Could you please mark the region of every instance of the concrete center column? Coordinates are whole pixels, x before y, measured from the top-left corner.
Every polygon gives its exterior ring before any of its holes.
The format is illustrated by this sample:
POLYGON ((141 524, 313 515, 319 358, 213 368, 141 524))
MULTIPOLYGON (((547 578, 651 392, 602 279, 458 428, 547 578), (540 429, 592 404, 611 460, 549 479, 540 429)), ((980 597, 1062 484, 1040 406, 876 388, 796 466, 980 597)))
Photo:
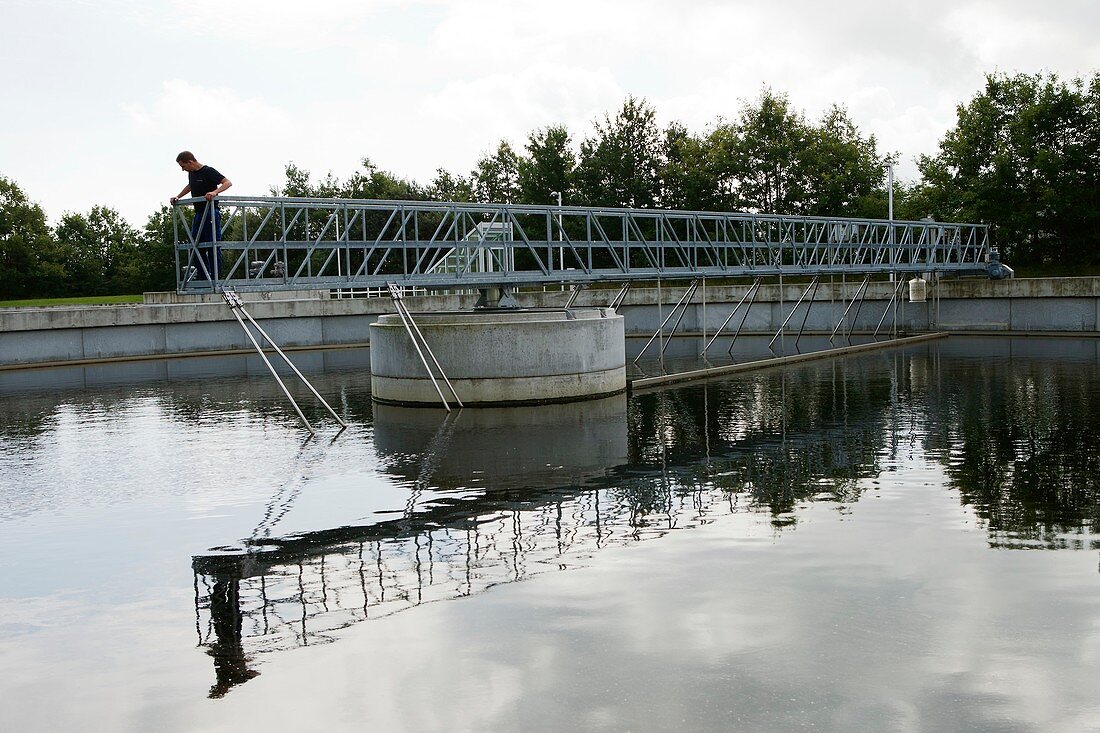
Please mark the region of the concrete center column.
MULTIPOLYGON (((565 310, 501 310, 412 314, 425 340, 465 405, 532 404, 578 400, 613 394, 626 390, 624 319, 609 308, 580 308, 565 310)), ((371 325, 370 348, 372 397, 382 403, 440 405, 440 399, 399 315, 384 315, 371 325)))

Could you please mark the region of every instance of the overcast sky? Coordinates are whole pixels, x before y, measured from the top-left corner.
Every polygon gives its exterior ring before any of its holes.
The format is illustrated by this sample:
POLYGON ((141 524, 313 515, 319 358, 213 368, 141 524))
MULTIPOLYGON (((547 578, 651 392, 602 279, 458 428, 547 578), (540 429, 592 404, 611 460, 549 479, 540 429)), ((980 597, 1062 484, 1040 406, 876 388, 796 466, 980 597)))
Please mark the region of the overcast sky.
POLYGON ((914 157, 933 151, 955 118, 955 105, 977 93, 987 72, 1052 71, 1068 78, 1100 69, 1100 3, 1096 0, 931 0, 897 3, 886 0, 629 0, 471 0, 463 3, 434 0, 0 0, 0 62, 5 70, 0 95, 0 175, 13 179, 56 220, 64 211, 85 211, 97 203, 117 208, 136 226, 186 182, 173 157, 185 148, 232 179, 236 195, 262 195, 282 180, 284 164, 292 161, 318 174, 348 175, 365 155, 386 170, 427 183, 438 167, 465 173, 502 138, 521 148, 530 130, 564 122, 578 143, 604 113, 615 113, 628 93, 645 98, 656 108, 661 125, 677 120, 699 133, 720 117, 734 118, 743 100, 756 98, 764 86, 787 93, 795 107, 815 119, 832 103, 844 105, 863 132, 876 134, 881 150, 900 153, 902 177, 915 177, 914 157))

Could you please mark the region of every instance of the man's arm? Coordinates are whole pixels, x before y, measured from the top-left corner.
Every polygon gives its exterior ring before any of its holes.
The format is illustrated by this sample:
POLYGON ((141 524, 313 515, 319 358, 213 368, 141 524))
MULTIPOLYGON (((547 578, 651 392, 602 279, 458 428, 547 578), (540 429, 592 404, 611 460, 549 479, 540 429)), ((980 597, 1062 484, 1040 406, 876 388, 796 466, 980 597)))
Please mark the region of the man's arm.
POLYGON ((223 192, 232 186, 232 182, 227 178, 223 177, 217 188, 213 191, 206 194, 205 197, 209 202, 217 195, 223 192))
POLYGON ((182 189, 178 195, 170 198, 170 204, 174 205, 178 199, 183 197, 191 191, 190 184, 188 184, 182 189))

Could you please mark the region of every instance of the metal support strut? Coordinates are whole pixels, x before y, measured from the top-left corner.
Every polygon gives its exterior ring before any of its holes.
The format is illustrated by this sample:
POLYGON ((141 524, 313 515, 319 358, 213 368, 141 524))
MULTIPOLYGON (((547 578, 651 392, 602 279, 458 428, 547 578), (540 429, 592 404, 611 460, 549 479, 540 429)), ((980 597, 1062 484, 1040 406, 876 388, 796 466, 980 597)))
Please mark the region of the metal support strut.
MULTIPOLYGON (((887 304, 882 316, 879 321, 873 333, 873 338, 877 338, 879 332, 891 308, 897 300, 900 291, 905 282, 904 277, 900 277, 894 289, 891 297, 887 304)), ((893 335, 896 337, 896 333, 893 335)))
POLYGON ((749 303, 735 332, 729 348, 729 353, 732 354, 733 346, 744 324, 748 314, 755 300, 756 295, 763 279, 758 277, 744 294, 741 299, 727 318, 717 330, 713 337, 706 343, 701 353, 702 356, 705 356, 710 347, 714 342, 722 333, 725 328, 748 298, 749 303))
MULTIPOLYGON (((684 294, 678 301, 670 313, 662 322, 659 328, 647 342, 643 347, 634 361, 634 363, 641 359, 648 348, 658 336, 663 336, 663 329, 668 322, 680 311, 677 319, 669 335, 670 339, 675 333, 686 312, 687 308, 694 293, 698 286, 698 280, 692 280, 684 294)), ((664 342, 661 346, 660 353, 662 358, 669 342, 664 342)))
POLYGON ((390 294, 408 334, 440 398, 445 409, 450 413, 451 409, 425 356, 424 351, 429 356, 459 407, 464 406, 435 356, 403 302, 399 287, 391 282, 388 286, 390 294))
MULTIPOLYGON (((784 321, 779 329, 768 344, 769 349, 785 330, 788 323, 794 315, 798 308, 806 297, 812 291, 815 296, 819 280, 820 275, 815 275, 810 284, 796 303, 784 321)), ((802 334, 813 300, 813 295, 812 295, 806 309, 803 320, 795 340, 794 346, 797 350, 797 344, 802 334)))
POLYGON ((341 429, 347 428, 346 424, 280 348, 244 308, 239 296, 233 291, 223 291, 223 296, 231 311, 290 402, 301 420, 311 434, 315 434, 315 430, 306 418, 286 386, 263 351, 257 340, 241 317, 241 313, 270 345, 335 419, 341 425, 341 429))
MULTIPOLYGON (((829 338, 831 343, 843 324, 852 306, 859 303, 859 307, 857 307, 856 316, 858 316, 859 308, 862 304, 863 296, 869 283, 869 275, 861 283, 853 297, 852 301, 849 303, 837 325, 833 330, 829 338)), ((852 327, 847 333, 846 338, 850 338, 852 332, 855 326, 855 317, 853 317, 852 327)))
POLYGON ((622 304, 632 284, 628 281, 623 284, 621 288, 611 301, 609 307, 616 311, 622 304))

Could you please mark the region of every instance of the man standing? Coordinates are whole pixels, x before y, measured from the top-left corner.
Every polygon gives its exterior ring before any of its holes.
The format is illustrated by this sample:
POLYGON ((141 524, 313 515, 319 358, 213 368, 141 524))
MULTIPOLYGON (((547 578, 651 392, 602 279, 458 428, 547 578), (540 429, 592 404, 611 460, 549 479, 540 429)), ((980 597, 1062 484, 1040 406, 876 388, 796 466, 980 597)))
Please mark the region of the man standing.
POLYGON ((183 151, 175 158, 182 170, 188 173, 188 183, 177 196, 170 198, 170 203, 174 205, 178 199, 190 194, 194 197, 206 200, 194 203, 195 216, 192 225, 191 234, 195 243, 212 242, 211 246, 199 248, 202 261, 199 265, 194 279, 199 280, 215 279, 219 278, 220 262, 220 249, 216 244, 220 239, 221 225, 219 208, 213 201, 214 197, 231 187, 231 181, 212 167, 201 164, 190 151, 183 151))

